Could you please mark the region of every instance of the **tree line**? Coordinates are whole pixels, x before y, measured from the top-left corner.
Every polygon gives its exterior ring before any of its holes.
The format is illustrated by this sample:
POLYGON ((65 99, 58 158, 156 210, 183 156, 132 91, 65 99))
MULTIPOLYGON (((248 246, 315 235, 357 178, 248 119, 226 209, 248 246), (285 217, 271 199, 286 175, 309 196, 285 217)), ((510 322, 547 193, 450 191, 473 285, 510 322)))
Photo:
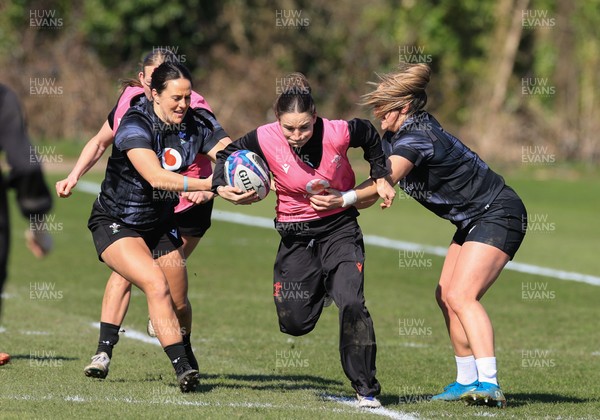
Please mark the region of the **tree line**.
POLYGON ((546 164, 558 161, 597 162, 600 158, 600 147, 597 139, 600 83, 598 68, 600 53, 597 29, 600 25, 600 0, 573 1, 569 0, 405 0, 339 1, 313 0, 221 0, 141 0, 134 2, 111 0, 87 0, 83 2, 32 0, 17 0, 0 4, 0 60, 3 71, 0 80, 21 93, 33 139, 67 139, 83 142, 96 132, 117 100, 119 80, 135 76, 142 56, 154 48, 169 48, 192 70, 196 89, 206 97, 226 130, 235 138, 273 118, 271 107, 283 77, 294 70, 305 73, 311 82, 319 113, 330 118, 372 117, 368 110, 359 105, 361 95, 373 88, 366 83, 377 80, 377 73, 392 71, 403 63, 426 62, 433 68, 427 108, 485 158, 521 163, 546 164))

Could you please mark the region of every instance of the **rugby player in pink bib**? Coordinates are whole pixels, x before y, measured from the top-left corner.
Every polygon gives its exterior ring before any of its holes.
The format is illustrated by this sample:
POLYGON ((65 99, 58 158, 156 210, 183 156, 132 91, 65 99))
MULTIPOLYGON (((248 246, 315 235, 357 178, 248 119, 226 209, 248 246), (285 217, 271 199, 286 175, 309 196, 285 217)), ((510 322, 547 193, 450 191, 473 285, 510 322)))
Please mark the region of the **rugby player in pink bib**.
POLYGON ((242 193, 238 188, 227 186, 223 171, 227 156, 237 150, 250 150, 263 158, 273 175, 277 198, 275 227, 282 237, 274 266, 274 297, 281 332, 295 336, 305 335, 315 327, 323 308, 325 296, 329 294, 339 309, 340 337, 340 356, 343 369, 356 393, 359 406, 373 408, 382 406, 376 397, 380 392, 380 385, 376 378, 376 343, 372 320, 366 307, 363 293, 365 256, 362 233, 357 221, 358 211, 353 205, 356 200, 355 176, 347 156, 348 147, 361 147, 370 166, 370 174, 384 203, 390 205, 396 193, 386 178, 389 173, 378 132, 368 120, 354 119, 350 121, 328 120, 317 116, 316 109, 306 77, 299 73, 294 73, 285 77, 286 85, 276 101, 274 108, 278 121, 262 126, 229 145, 225 150, 218 153, 213 179, 213 191, 235 204, 248 204, 256 200, 256 192, 242 193), (310 197, 316 194, 328 194, 329 189, 343 191, 343 207, 319 212, 311 205, 310 197))

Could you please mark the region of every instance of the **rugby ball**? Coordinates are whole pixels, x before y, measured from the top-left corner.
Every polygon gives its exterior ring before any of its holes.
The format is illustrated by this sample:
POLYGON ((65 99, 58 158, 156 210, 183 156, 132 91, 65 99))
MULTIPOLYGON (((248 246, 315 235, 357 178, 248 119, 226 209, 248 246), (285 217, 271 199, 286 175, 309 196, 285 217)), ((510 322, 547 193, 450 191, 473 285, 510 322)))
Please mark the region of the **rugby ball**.
POLYGON ((264 199, 270 191, 270 173, 267 165, 261 157, 255 153, 248 150, 239 150, 232 153, 227 159, 224 166, 226 180, 228 185, 237 187, 244 191, 256 191, 259 199, 260 200, 264 199))

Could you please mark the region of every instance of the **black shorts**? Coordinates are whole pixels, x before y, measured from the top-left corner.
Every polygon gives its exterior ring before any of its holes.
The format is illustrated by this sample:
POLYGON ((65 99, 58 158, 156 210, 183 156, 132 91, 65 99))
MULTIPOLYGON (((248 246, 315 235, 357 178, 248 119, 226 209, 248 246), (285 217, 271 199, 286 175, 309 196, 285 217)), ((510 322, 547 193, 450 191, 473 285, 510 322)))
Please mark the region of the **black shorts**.
POLYGON ((96 200, 94 203, 88 223, 88 227, 92 233, 99 260, 102 261, 101 255, 106 249, 109 246, 120 239, 127 237, 142 237, 152 253, 154 260, 179 248, 183 245, 179 231, 172 218, 155 226, 143 227, 127 225, 118 219, 108 215, 96 200))
POLYGON ((202 238, 211 225, 211 219, 214 201, 213 199, 205 203, 196 205, 180 213, 175 213, 175 222, 179 229, 181 235, 185 237, 193 237, 202 238))
POLYGON ((488 210, 469 224, 465 228, 457 230, 452 240, 461 246, 468 241, 479 242, 494 246, 509 255, 512 261, 523 240, 527 229, 527 212, 523 203, 517 194, 510 187, 505 186, 498 196, 490 206, 488 210))

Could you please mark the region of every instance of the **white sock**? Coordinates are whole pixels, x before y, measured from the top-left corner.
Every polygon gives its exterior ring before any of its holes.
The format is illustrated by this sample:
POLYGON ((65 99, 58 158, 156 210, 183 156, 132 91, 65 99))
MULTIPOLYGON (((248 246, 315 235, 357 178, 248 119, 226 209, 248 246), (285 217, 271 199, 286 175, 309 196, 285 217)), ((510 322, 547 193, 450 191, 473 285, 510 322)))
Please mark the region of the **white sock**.
POLYGON ((475 360, 477 368, 478 374, 478 378, 479 382, 485 382, 492 383, 498 386, 497 377, 496 357, 483 357, 475 360))
POLYGON ((478 368, 476 364, 476 361, 473 355, 468 356, 464 357, 455 356, 457 368, 457 377, 456 382, 463 385, 467 385, 475 382, 478 378, 478 368))

